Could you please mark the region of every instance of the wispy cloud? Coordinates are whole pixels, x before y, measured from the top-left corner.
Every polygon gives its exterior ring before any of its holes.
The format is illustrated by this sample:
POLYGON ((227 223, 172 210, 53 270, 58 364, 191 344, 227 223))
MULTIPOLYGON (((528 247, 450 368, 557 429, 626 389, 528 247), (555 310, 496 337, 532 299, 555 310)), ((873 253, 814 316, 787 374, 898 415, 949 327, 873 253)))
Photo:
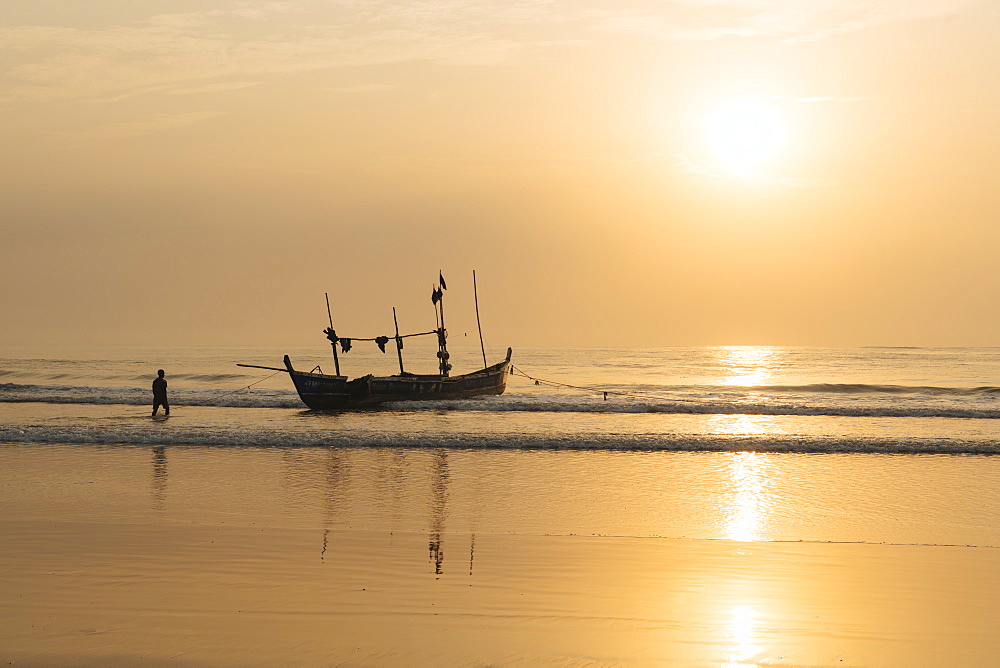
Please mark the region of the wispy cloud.
POLYGON ((835 180, 785 176, 774 176, 761 173, 749 173, 741 175, 722 168, 698 163, 686 154, 679 153, 673 155, 674 161, 674 169, 681 174, 697 177, 705 177, 715 179, 727 178, 749 181, 763 185, 783 186, 793 188, 812 188, 833 187, 839 184, 835 180))
POLYGON ((837 181, 828 179, 821 179, 798 177, 782 177, 776 180, 781 184, 789 187, 802 188, 818 188, 833 187, 839 184, 837 181))
POLYGON ((785 0, 679 0, 668 5, 658 3, 652 6, 641 0, 621 0, 614 10, 601 11, 598 29, 626 32, 672 40, 708 40, 726 36, 773 37, 788 41, 813 40, 836 34, 852 32, 890 23, 951 17, 981 2, 977 0, 814 0, 796 2, 785 0))
POLYGON ((263 82, 239 81, 225 82, 214 83, 188 88, 175 88, 168 91, 172 94, 179 95, 186 95, 206 93, 224 92, 252 87, 260 85, 263 82))
POLYGON ((331 92, 346 95, 360 94, 377 93, 392 90, 397 87, 386 84, 370 83, 372 84, 361 84, 349 86, 332 87, 327 89, 331 92))
POLYGON ((815 97, 803 97, 796 100, 797 102, 808 103, 822 103, 826 102, 845 103, 860 102, 872 99, 868 97, 843 97, 821 96, 815 97))
POLYGON ((717 171, 695 162, 685 154, 678 153, 673 155, 674 161, 674 169, 681 173, 691 175, 717 177, 720 175, 717 171))
POLYGON ((56 140, 80 143, 86 143, 100 141, 129 139, 160 132, 182 128, 189 127, 226 114, 225 112, 213 111, 203 111, 178 114, 162 114, 150 116, 138 120, 105 124, 84 130, 61 133, 54 137, 56 140))
POLYGON ((143 94, 169 92, 184 94, 230 90, 273 76, 332 68, 423 61, 452 65, 491 65, 507 61, 530 49, 578 48, 610 34, 669 40, 713 39, 724 36, 770 37, 785 40, 812 39, 893 22, 948 17, 976 4, 977 0, 725 0, 618 0, 612 9, 590 0, 571 5, 553 0, 238 0, 218 0, 214 8, 196 12, 160 14, 142 20, 96 27, 73 27, 53 17, 53 24, 0 27, 0 55, 7 65, 0 73, 0 104, 73 99, 116 101, 143 94))
POLYGON ((151 92, 214 92, 248 84, 232 84, 224 80, 236 78, 240 80, 332 68, 419 61, 430 61, 453 65, 488 65, 501 62, 525 46, 518 40, 446 22, 439 25, 424 22, 407 27, 385 15, 357 26, 358 19, 371 9, 356 12, 352 21, 335 21, 328 15, 326 23, 314 23, 305 17, 276 31, 266 22, 215 12, 151 17, 144 25, 86 29, 51 26, 21 26, 0 28, 0 48, 13 56, 5 73, 0 74, 0 101, 33 102, 69 99, 116 101, 151 92))

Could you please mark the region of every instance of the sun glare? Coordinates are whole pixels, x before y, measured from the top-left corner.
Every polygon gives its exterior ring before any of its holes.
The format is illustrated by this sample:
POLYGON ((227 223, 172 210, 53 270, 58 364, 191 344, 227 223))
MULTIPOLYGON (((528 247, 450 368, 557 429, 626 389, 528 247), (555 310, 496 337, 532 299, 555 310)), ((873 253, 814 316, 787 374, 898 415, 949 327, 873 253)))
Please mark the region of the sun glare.
POLYGON ((750 542, 760 540, 762 532, 767 526, 770 504, 767 491, 767 472, 764 458, 758 453, 748 452, 731 453, 730 464, 730 478, 733 488, 732 498, 728 506, 729 514, 724 523, 723 532, 724 537, 729 540, 750 542))
POLYGON ((785 136, 785 125, 783 117, 775 104, 766 98, 738 98, 725 101, 713 110, 706 122, 708 138, 713 150, 725 169, 731 173, 743 177, 751 177, 773 158, 782 146, 785 136))

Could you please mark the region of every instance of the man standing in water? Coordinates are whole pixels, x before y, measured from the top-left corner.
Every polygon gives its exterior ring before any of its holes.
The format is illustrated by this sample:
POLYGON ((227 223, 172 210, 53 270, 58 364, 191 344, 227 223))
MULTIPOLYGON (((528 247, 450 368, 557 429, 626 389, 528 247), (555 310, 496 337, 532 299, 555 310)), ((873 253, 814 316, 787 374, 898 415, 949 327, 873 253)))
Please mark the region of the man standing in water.
POLYGON ((167 382, 164 378, 165 371, 161 369, 157 371, 159 377, 155 379, 152 384, 153 398, 153 405, 152 416, 156 416, 159 408, 161 404, 165 410, 165 415, 169 416, 170 410, 167 395, 167 382))

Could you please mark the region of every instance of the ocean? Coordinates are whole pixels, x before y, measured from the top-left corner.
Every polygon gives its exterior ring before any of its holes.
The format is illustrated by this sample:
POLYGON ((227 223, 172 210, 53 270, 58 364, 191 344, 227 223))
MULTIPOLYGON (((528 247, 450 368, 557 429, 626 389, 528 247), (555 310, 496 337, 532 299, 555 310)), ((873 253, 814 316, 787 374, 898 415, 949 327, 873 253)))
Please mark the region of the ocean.
MULTIPOLYGON (((282 356, 288 352, 298 368, 333 370, 328 349, 317 347, 70 348, 61 350, 7 347, 0 362, 0 403, 5 406, 0 442, 131 444, 141 443, 295 447, 300 446, 613 449, 618 450, 742 450, 760 452, 848 452, 993 454, 1000 452, 1000 348, 803 348, 793 347, 527 348, 515 350, 506 394, 466 400, 395 403, 374 411, 331 414, 305 410, 285 374, 237 367, 238 362, 280 367, 282 356), (147 420, 141 407, 151 404, 150 384, 158 368, 166 368, 173 410, 169 422, 147 420), (11 405, 29 402, 48 406, 39 413, 12 414, 11 405)), ((357 346, 341 358, 345 375, 388 374, 396 370, 396 358, 357 346)), ((413 345, 406 349, 408 371, 433 372, 434 350, 413 345)), ((453 346, 456 373, 481 367, 481 352, 467 343, 453 346)))

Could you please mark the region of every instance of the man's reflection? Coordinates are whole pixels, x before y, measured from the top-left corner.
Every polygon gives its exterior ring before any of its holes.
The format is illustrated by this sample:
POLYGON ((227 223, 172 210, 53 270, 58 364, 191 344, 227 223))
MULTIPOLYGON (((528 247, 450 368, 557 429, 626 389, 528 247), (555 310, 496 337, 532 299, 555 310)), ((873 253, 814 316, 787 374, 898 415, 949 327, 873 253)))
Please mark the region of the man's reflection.
POLYGON ((165 504, 165 499, 168 473, 166 452, 164 446, 157 446, 152 448, 152 506, 154 510, 162 510, 165 504))

